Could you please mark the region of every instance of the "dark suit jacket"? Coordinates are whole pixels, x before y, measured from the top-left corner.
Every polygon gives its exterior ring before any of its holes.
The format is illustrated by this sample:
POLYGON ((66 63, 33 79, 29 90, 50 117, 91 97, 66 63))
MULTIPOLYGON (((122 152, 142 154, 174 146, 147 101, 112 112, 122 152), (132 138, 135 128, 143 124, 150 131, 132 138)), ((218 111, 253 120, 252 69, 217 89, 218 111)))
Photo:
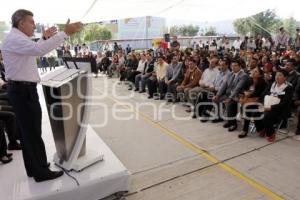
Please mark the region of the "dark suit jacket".
POLYGON ((297 84, 295 88, 294 93, 293 100, 300 100, 300 76, 297 81, 297 84))
POLYGON ((242 69, 237 75, 236 79, 234 76, 234 73, 232 72, 229 74, 227 80, 224 82, 223 83, 221 87, 217 93, 217 96, 224 96, 224 98, 229 98, 238 100, 239 96, 237 95, 241 94, 247 85, 249 78, 249 77, 242 69))
MULTIPOLYGON (((291 105, 292 101, 293 93, 293 89, 291 85, 290 84, 283 90, 283 94, 276 96, 280 99, 280 103, 275 105, 272 105, 271 108, 271 112, 279 116, 284 118, 288 118, 290 114, 291 105)), ((272 85, 271 83, 266 89, 264 93, 261 97, 260 101, 263 102, 264 100, 265 95, 270 95, 270 92, 272 85)))
POLYGON ((290 73, 287 79, 288 82, 292 84, 293 89, 295 89, 297 84, 297 81, 299 77, 299 73, 294 70, 291 74, 290 73))
POLYGON ((145 63, 145 68, 144 66, 143 74, 148 73, 150 73, 154 71, 154 65, 155 61, 153 59, 149 64, 148 61, 145 63))
MULTIPOLYGON (((261 97, 267 86, 267 84, 264 80, 263 78, 260 82, 259 80, 258 83, 254 86, 254 90, 252 94, 248 97, 250 98, 259 97, 261 97)), ((253 81, 252 79, 248 82, 250 82, 249 87, 252 85, 253 85, 253 81)))

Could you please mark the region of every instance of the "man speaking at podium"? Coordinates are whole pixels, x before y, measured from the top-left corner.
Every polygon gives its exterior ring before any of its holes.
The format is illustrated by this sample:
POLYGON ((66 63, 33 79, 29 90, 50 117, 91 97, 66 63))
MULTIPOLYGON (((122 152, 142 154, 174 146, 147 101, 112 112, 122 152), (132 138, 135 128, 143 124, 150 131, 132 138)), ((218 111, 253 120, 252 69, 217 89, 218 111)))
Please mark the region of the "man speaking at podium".
POLYGON ((40 182, 57 178, 63 175, 63 171, 51 171, 47 162, 45 147, 41 135, 41 124, 42 114, 36 87, 40 80, 36 60, 36 56, 42 56, 53 50, 63 43, 67 37, 79 31, 82 27, 82 22, 71 23, 67 22, 63 32, 57 32, 55 26, 43 32, 43 37, 37 42, 30 40, 36 28, 32 11, 21 9, 15 12, 12 16, 12 29, 3 42, 2 51, 8 85, 8 94, 16 114, 17 124, 20 131, 21 139, 20 139, 22 148, 24 163, 28 177, 33 177, 36 182, 40 182))

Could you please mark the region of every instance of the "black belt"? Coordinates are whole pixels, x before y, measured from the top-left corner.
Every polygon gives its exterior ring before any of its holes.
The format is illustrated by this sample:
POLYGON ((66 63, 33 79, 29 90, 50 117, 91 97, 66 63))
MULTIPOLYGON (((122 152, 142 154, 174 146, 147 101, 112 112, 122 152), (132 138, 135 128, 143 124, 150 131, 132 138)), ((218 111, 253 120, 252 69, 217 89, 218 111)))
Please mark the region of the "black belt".
POLYGON ((36 82, 22 81, 20 81, 8 80, 8 84, 13 85, 24 85, 35 86, 38 84, 36 82))

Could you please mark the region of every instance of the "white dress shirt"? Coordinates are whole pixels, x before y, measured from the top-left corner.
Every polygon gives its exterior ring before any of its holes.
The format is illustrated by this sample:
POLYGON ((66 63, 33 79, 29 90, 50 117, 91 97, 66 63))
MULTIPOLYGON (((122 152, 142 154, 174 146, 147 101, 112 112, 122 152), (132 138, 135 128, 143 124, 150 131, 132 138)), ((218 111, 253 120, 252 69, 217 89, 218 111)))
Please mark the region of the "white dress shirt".
POLYGON ((142 61, 144 60, 140 60, 136 71, 138 71, 142 73, 144 69, 146 61, 147 60, 142 61))
POLYGON ((233 44, 233 47, 237 50, 239 50, 242 42, 241 40, 235 40, 233 44))
POLYGON ((169 65, 165 62, 164 61, 162 65, 161 65, 157 63, 155 65, 155 70, 157 78, 159 81, 164 79, 165 78, 168 66, 169 65))
POLYGON ((284 32, 285 33, 278 33, 280 34, 276 35, 275 40, 275 44, 276 46, 279 45, 287 46, 289 41, 289 37, 290 38, 288 34, 284 32))
POLYGON ((63 43, 68 36, 64 32, 60 32, 55 35, 47 40, 40 39, 38 42, 32 41, 29 37, 19 30, 13 27, 10 32, 4 40, 1 48, 5 67, 6 79, 8 80, 23 81, 36 82, 40 82, 40 77, 38 72, 37 61, 37 57, 43 56, 63 43))
POLYGON ((217 67, 213 67, 215 68, 209 68, 205 69, 202 75, 200 80, 199 81, 199 85, 203 85, 202 84, 209 87, 213 87, 214 86, 213 83, 219 71, 217 67))

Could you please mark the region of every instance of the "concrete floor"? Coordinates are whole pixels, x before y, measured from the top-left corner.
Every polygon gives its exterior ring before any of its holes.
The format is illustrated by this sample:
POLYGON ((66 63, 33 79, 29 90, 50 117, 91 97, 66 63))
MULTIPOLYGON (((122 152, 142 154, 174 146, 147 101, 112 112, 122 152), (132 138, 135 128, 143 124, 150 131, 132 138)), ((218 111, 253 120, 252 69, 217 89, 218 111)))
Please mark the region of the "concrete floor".
POLYGON ((181 105, 166 104, 162 101, 148 100, 146 94, 135 93, 128 91, 126 85, 116 85, 117 79, 93 78, 93 93, 95 97, 103 96, 103 98, 93 98, 93 103, 100 104, 93 106, 90 121, 96 131, 132 174, 131 188, 126 198, 130 200, 199 200, 207 199, 211 200, 218 199, 223 200, 246 199, 300 199, 300 143, 283 134, 278 134, 278 139, 275 143, 271 144, 264 139, 251 135, 244 139, 237 139, 238 131, 230 133, 222 127, 222 124, 203 123, 194 119, 174 119, 174 112, 177 118, 190 116, 185 112, 186 108, 181 105), (117 107, 124 110, 114 115, 130 119, 116 120, 112 111, 117 107), (132 93, 132 98, 121 99, 113 95, 113 91, 123 97, 132 93), (153 105, 160 110, 165 110, 160 117, 156 116, 153 105), (96 127, 106 120, 107 124, 102 127, 96 127), (172 108, 174 110, 173 115, 169 112, 172 108), (137 106, 144 104, 141 108, 137 106))

